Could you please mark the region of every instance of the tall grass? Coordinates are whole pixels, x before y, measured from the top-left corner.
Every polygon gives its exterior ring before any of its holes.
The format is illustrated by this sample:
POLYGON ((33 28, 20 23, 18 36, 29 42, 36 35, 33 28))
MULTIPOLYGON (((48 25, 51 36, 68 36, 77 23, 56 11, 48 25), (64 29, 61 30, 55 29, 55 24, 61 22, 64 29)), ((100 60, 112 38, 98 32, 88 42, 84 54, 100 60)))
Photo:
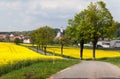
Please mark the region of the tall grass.
POLYGON ((52 61, 42 61, 38 63, 30 65, 31 66, 20 68, 22 69, 16 70, 15 70, 7 74, 4 74, 4 75, 0 77, 0 79, 45 79, 49 77, 53 74, 65 68, 78 63, 81 61, 78 60, 59 60, 55 61, 54 62, 52 61))
POLYGON ((50 60, 45 60, 38 59, 34 60, 27 60, 25 61, 26 60, 22 61, 17 62, 19 61, 15 62, 13 63, 15 64, 10 64, 12 63, 2 66, 0 66, 0 76, 2 76, 2 75, 10 72, 14 70, 17 70, 24 67, 29 66, 36 63, 46 61, 52 61, 50 60))

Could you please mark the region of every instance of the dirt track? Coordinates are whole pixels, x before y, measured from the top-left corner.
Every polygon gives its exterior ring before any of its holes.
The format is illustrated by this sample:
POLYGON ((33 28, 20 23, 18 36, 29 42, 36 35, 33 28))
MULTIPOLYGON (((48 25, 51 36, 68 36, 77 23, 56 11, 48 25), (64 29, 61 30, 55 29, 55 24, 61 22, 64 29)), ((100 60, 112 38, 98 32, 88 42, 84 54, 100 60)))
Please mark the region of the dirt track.
POLYGON ((51 76, 49 79, 67 79, 65 78, 70 79, 97 79, 95 78, 104 79, 120 79, 120 68, 116 66, 109 63, 96 61, 82 61, 81 63, 68 68, 61 71, 51 76))

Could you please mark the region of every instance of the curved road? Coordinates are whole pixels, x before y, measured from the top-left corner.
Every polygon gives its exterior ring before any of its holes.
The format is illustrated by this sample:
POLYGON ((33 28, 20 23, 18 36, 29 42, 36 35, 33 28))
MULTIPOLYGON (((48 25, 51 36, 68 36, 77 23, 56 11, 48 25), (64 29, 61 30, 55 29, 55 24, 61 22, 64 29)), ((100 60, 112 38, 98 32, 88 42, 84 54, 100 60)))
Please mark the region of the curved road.
POLYGON ((95 78, 100 79, 120 79, 120 68, 116 66, 109 63, 97 61, 82 61, 82 62, 78 64, 63 70, 53 75, 49 78, 47 79, 97 79, 95 78))

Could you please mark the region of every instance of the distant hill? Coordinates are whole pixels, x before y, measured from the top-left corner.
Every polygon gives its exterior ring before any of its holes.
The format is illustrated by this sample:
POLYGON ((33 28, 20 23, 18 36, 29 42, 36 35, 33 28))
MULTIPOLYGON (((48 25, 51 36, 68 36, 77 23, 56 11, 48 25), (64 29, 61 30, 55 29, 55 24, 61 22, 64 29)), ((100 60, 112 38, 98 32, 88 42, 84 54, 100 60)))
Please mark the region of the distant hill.
MULTIPOLYGON (((11 32, 0 32, 0 34, 6 34, 10 35, 11 34, 16 35, 20 35, 21 34, 26 36, 30 36, 28 35, 32 32, 30 31, 15 31, 11 32)), ((56 36, 59 31, 60 33, 60 29, 59 28, 55 28, 56 32, 56 36)), ((65 31, 63 29, 63 34, 65 34, 65 31)))
POLYGON ((20 31, 22 32, 18 31, 15 31, 11 32, 0 32, 0 34, 6 34, 11 35, 9 34, 20 35, 21 34, 27 36, 29 35, 31 31, 20 31))

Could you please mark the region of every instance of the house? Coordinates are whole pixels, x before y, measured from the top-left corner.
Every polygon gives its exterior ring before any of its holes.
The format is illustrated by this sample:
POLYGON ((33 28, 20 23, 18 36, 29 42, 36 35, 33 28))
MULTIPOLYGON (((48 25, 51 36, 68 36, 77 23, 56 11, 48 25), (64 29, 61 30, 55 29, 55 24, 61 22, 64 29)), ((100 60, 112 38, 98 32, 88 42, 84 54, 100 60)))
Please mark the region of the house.
POLYGON ((12 34, 10 34, 9 38, 12 43, 16 38, 20 38, 18 39, 22 40, 26 37, 23 35, 18 35, 16 36, 12 34))
POLYGON ((7 37, 7 34, 0 34, 0 41, 5 41, 7 37))
POLYGON ((15 36, 12 34, 10 34, 9 37, 9 39, 11 42, 15 40, 15 36))
POLYGON ((110 42, 110 48, 120 48, 120 40, 113 40, 111 41, 110 42))
POLYGON ((24 39, 23 42, 24 43, 31 43, 29 37, 28 39, 24 39))
POLYGON ((112 40, 110 41, 98 41, 97 43, 97 47, 108 48, 120 48, 120 40, 112 40))

